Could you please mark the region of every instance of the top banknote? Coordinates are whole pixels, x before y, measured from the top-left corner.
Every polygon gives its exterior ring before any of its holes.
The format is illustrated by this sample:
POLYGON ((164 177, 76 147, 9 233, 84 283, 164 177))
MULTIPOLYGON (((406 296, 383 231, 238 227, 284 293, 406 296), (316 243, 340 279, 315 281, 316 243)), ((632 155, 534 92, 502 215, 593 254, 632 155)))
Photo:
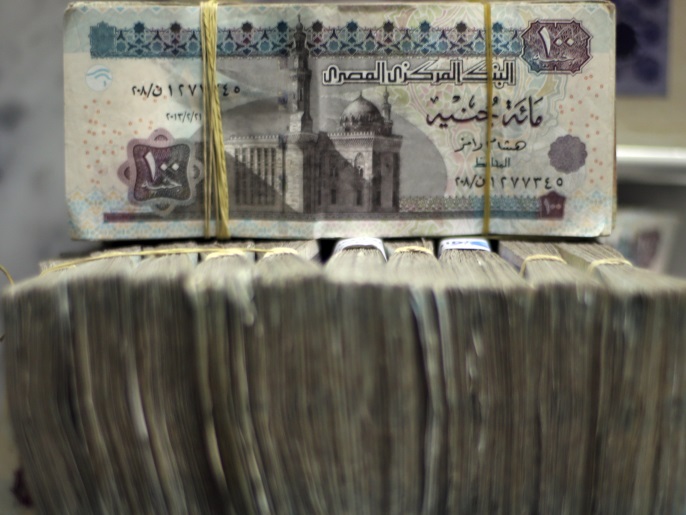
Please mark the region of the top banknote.
MULTIPOLYGON (((245 237, 311 238, 371 235, 380 237, 472 234, 594 236, 610 233, 615 203, 614 65, 615 61, 614 8, 609 2, 464 2, 392 4, 220 4, 217 14, 217 71, 229 204, 230 235, 245 237)), ((199 5, 140 2, 83 2, 70 5, 65 17, 66 193, 75 238, 89 239, 132 239, 202 237, 205 211, 201 13, 199 5)))

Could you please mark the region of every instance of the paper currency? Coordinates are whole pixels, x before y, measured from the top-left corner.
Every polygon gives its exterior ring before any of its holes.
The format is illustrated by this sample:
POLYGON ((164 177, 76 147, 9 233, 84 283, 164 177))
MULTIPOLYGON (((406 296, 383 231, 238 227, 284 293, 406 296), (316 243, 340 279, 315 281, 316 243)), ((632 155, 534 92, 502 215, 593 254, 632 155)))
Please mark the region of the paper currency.
POLYGON ((686 283, 682 280, 633 267, 619 252, 608 246, 590 243, 555 243, 561 256, 572 266, 591 272, 602 285, 608 297, 608 307, 603 308, 606 328, 599 346, 599 371, 597 375, 597 428, 595 432, 594 505, 597 513, 640 513, 683 510, 683 485, 686 471, 686 454, 681 440, 686 420, 683 415, 682 374, 675 372, 683 369, 684 357, 682 338, 685 333, 683 315, 686 283))
MULTIPOLYGON (((610 2, 496 3, 490 5, 491 30, 485 30, 485 6, 476 2, 393 4, 221 5, 218 10, 217 72, 228 173, 230 231, 233 236, 295 238, 363 236, 426 236, 483 233, 594 236, 610 233, 614 204, 614 8, 610 2), (489 224, 484 223, 485 196, 490 208, 489 224), (485 195, 486 177, 490 175, 490 191, 485 195), (486 135, 489 115, 493 129, 486 135)), ((202 81, 200 11, 197 5, 142 3, 79 2, 71 5, 65 17, 66 193, 75 237, 83 239, 126 239, 195 237, 203 235, 204 201, 202 151, 202 81)))
POLYGON ((56 261, 41 275, 10 287, 2 296, 9 412, 31 495, 41 513, 403 514, 505 515, 510 513, 636 515, 685 512, 686 448, 684 444, 686 381, 686 281, 631 267, 619 253, 601 244, 501 241, 495 254, 484 239, 440 244, 438 260, 431 251, 434 240, 358 241, 321 262, 313 251, 318 242, 275 242, 269 253, 259 241, 119 248, 85 258, 56 261))
POLYGON ((593 502, 591 492, 594 447, 593 432, 587 429, 596 423, 596 402, 599 353, 602 330, 602 316, 608 312, 607 303, 591 275, 567 265, 551 243, 501 241, 498 249, 500 256, 519 269, 532 289, 528 314, 533 323, 528 331, 525 358, 524 377, 528 399, 533 399, 536 415, 537 466, 537 513, 591 513, 593 502), (578 308, 583 297, 583 309, 578 308))

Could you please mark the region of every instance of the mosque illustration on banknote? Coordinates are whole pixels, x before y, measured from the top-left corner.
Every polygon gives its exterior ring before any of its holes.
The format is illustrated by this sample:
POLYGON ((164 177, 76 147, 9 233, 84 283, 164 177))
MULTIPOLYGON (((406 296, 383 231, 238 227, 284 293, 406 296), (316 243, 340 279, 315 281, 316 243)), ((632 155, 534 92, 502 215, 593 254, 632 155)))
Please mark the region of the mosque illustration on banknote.
MULTIPOLYGON (((292 220, 316 217, 334 218, 479 217, 483 209, 483 197, 477 193, 484 179, 471 171, 485 167, 484 146, 476 142, 487 113, 474 94, 454 92, 483 91, 490 79, 497 97, 518 87, 517 59, 521 59, 536 74, 577 75, 589 60, 589 35, 579 22, 532 21, 526 29, 510 29, 494 23, 494 43, 498 56, 487 75, 483 31, 460 23, 449 29, 434 27, 425 22, 410 30, 386 24, 374 33, 374 48, 366 51, 372 29, 363 29, 355 22, 329 29, 317 21, 306 29, 298 17, 297 24, 258 29, 247 23, 224 31, 217 68, 226 88, 241 92, 233 97, 222 96, 222 120, 231 216, 257 218, 278 213, 292 220), (400 89, 425 98, 400 111, 391 104, 400 89), (458 133, 457 127, 468 128, 470 139, 463 134, 453 150, 442 148, 451 143, 439 134, 458 133), (457 173, 455 155, 473 143, 464 172, 457 173), (425 118, 406 119, 409 110, 426 110, 425 118), (346 50, 332 45, 348 41, 346 50), (437 103, 439 94, 453 98, 437 103)), ((129 203, 150 209, 140 213, 104 213, 107 222, 144 218, 200 219, 203 215, 202 131, 200 127, 191 138, 175 138, 165 129, 158 129, 146 138, 130 140, 126 160, 118 168, 118 178, 128 186, 129 203)), ((494 216, 562 219, 566 197, 559 191, 546 191, 541 195, 491 195, 494 216)), ((141 26, 128 32, 116 29, 129 46, 94 46, 103 56, 132 58, 154 52, 162 31, 141 26)), ((541 123, 542 96, 527 95, 503 102, 502 126, 535 128, 541 123)), ((587 156, 579 138, 561 137, 550 146, 550 163, 558 172, 571 173, 581 168, 585 162, 566 164, 567 156, 587 156)), ((160 52, 192 52, 196 32, 177 26, 160 52)), ((497 141, 498 149, 513 154, 527 147, 525 139, 497 141)), ((513 159, 494 156, 490 165, 496 168, 509 168, 513 159)))
POLYGON ((293 36, 293 48, 289 57, 288 132, 277 134, 230 135, 225 142, 232 205, 239 211, 290 211, 307 213, 318 212, 390 212, 399 210, 400 168, 400 149, 404 138, 393 132, 392 108, 387 89, 381 109, 361 93, 341 112, 338 130, 331 132, 315 132, 311 109, 311 89, 312 72, 309 67, 306 37, 302 24, 297 23, 293 36))

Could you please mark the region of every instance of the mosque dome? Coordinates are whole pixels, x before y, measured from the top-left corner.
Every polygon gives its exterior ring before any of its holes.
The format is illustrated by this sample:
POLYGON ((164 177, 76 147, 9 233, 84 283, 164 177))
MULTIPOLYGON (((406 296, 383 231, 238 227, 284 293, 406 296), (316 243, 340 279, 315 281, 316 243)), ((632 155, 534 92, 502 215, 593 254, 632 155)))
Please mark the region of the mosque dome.
POLYGON ((383 129, 385 121, 380 111, 375 104, 363 97, 361 93, 358 97, 345 108, 340 118, 340 124, 342 129, 347 132, 375 132, 380 133, 383 129))

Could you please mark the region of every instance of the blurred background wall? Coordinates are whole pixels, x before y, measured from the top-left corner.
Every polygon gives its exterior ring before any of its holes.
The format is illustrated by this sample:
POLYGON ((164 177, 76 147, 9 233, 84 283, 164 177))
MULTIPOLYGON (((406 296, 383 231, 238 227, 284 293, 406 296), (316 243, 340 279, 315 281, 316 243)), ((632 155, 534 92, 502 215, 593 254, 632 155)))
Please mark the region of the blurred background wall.
POLYGON ((38 261, 62 251, 75 249, 80 246, 69 240, 67 214, 64 200, 63 99, 62 72, 62 13, 67 4, 66 0, 25 0, 21 2, 1 2, 0 7, 0 261, 17 279, 35 274, 38 261))

